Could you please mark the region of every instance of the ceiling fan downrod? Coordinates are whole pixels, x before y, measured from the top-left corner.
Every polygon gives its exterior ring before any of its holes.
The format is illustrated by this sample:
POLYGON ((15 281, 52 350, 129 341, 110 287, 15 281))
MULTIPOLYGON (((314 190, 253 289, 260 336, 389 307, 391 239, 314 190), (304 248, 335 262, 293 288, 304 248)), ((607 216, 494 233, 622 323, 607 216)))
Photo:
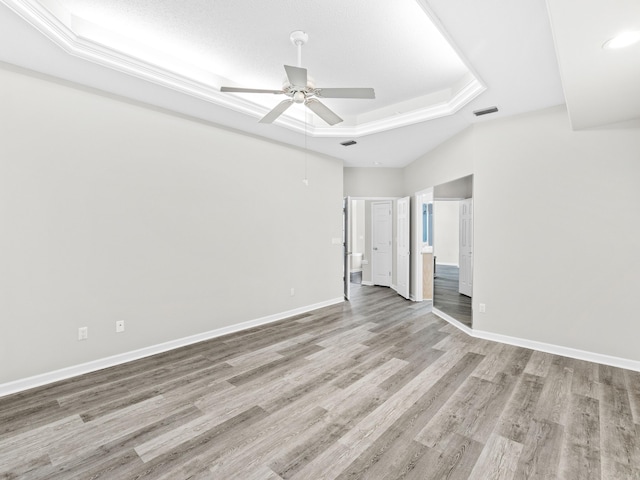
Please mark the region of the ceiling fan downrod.
POLYGON ((308 34, 300 30, 295 31, 291 32, 290 37, 291 42, 297 47, 297 67, 302 68, 302 46, 306 44, 308 40, 308 34))

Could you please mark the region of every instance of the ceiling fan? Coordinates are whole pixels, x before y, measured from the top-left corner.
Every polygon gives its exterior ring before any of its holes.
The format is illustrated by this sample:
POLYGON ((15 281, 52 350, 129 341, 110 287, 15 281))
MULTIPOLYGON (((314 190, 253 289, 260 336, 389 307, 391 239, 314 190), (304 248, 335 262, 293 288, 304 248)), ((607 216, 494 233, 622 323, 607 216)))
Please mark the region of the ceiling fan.
POLYGON ((272 123, 294 103, 303 104, 330 125, 334 125, 343 121, 340 117, 320 101, 321 98, 340 98, 375 99, 375 93, 373 88, 316 88, 313 82, 307 75, 307 69, 301 67, 301 53, 302 47, 308 40, 308 35, 302 31, 293 31, 290 36, 290 40, 298 49, 298 66, 283 65, 288 77, 281 90, 255 89, 250 88, 228 87, 222 86, 220 92, 243 93, 260 93, 283 94, 288 97, 277 105, 261 119, 259 123, 272 123))

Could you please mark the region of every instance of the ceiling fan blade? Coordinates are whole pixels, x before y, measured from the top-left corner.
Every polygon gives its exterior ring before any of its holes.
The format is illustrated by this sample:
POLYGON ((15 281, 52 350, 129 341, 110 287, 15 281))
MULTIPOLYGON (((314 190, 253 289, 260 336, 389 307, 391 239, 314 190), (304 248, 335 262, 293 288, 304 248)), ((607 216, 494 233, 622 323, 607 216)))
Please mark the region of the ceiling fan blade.
POLYGON ((315 94, 321 98, 346 98, 369 99, 375 99, 375 93, 373 88, 317 88, 315 94))
POLYGON ((272 123, 294 103, 293 100, 288 99, 281 102, 259 121, 259 123, 272 123))
POLYGON ((227 87, 223 86, 219 88, 221 92, 242 93, 264 93, 281 94, 285 93, 281 90, 256 89, 247 88, 233 87, 227 87))
POLYGON ((343 121, 339 116, 332 111, 325 105, 318 100, 313 98, 306 101, 305 105, 330 125, 334 125, 343 121))
POLYGON ((307 86, 307 69, 299 67, 284 65, 288 79, 290 84, 294 86, 305 87, 307 86))

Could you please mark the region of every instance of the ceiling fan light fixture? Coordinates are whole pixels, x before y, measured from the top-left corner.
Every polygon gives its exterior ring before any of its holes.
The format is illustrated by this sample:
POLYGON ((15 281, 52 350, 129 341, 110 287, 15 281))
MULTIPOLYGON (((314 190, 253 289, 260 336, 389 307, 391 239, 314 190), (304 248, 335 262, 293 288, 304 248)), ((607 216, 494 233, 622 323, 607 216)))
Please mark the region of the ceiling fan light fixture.
POLYGON ((606 41, 602 46, 603 49, 618 49, 627 47, 632 45, 640 41, 640 31, 628 31, 620 34, 606 41))

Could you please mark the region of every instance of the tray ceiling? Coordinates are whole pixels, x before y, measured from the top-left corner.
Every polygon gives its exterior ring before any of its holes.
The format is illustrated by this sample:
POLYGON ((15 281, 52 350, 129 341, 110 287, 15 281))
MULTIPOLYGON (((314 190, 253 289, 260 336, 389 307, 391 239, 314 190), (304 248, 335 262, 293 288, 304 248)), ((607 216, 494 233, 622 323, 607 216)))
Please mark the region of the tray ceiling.
MULTIPOLYGON (((401 0, 393 2, 282 0, 263 2, 256 0, 192 0, 188 2, 173 0, 0 0, 0 28, 11 41, 0 43, 0 61, 187 116, 340 158, 349 166, 402 167, 475 122, 522 113, 565 103, 556 56, 548 12, 544 0, 510 2, 503 0, 401 0), (219 92, 220 85, 280 89, 284 78, 283 64, 296 65, 298 53, 288 38, 292 30, 305 30, 310 37, 302 52, 302 64, 320 87, 374 87, 376 100, 327 99, 323 101, 346 121, 331 128, 296 104, 272 126, 256 122, 281 99, 272 95, 228 94, 219 92), (496 105, 500 112, 481 118, 474 117, 472 111, 496 105), (346 138, 358 140, 355 146, 341 147, 346 138)), ((573 27, 562 24, 562 32, 573 27)))

